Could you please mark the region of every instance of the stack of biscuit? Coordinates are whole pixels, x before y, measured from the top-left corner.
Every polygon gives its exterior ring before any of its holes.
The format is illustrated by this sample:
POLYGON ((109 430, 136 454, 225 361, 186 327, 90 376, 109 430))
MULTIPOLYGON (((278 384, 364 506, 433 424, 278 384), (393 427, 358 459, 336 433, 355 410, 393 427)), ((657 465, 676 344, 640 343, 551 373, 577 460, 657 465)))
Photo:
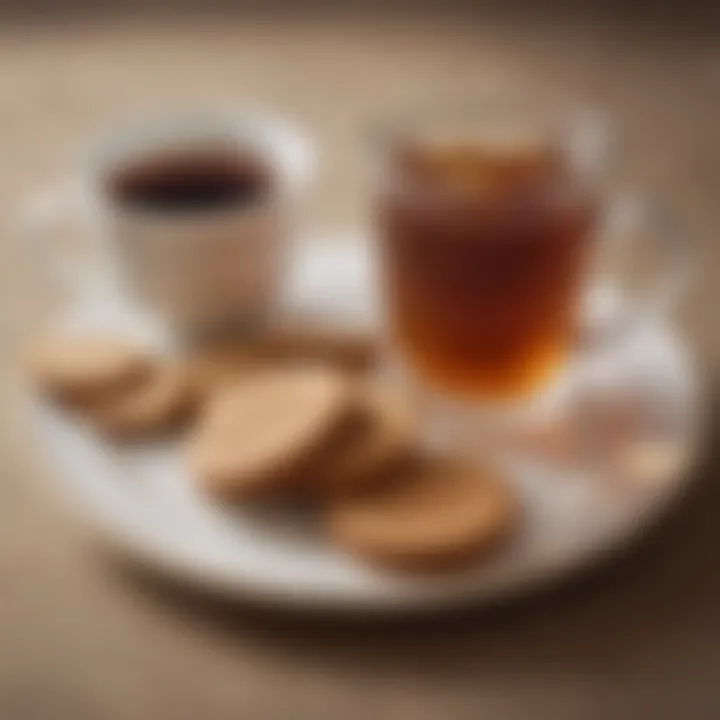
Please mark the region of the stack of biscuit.
POLYGON ((469 564, 494 546, 516 526, 517 500, 501 477, 454 458, 425 457, 420 450, 412 414, 404 399, 371 376, 377 350, 372 337, 356 334, 338 335, 297 328, 271 334, 254 343, 206 348, 179 360, 163 358, 112 336, 54 337, 36 346, 28 361, 33 378, 46 394, 87 419, 97 429, 112 440, 147 440, 175 431, 183 431, 187 461, 199 488, 214 498, 235 504, 289 492, 300 493, 318 502, 322 528, 332 543, 369 562, 401 569, 446 568, 469 564))

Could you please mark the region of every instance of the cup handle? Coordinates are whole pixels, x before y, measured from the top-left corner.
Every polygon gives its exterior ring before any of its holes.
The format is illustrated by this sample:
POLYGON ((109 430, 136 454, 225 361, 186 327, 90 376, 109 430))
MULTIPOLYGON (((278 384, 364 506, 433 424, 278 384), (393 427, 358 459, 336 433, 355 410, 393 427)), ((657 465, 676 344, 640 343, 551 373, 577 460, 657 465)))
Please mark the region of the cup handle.
POLYGON ((665 209, 634 196, 623 196, 614 201, 608 210, 601 240, 608 245, 612 258, 636 253, 644 266, 642 287, 638 290, 633 303, 632 315, 641 320, 668 314, 676 307, 689 287, 696 270, 691 250, 684 240, 685 233, 676 219, 665 209), (644 241, 648 246, 642 250, 638 246, 644 241), (656 267, 649 267, 652 262, 656 267))
POLYGON ((35 264, 42 267, 50 282, 59 284, 64 291, 77 295, 88 291, 95 274, 91 272, 90 263, 87 257, 82 257, 82 246, 78 241, 81 236, 87 233, 89 222, 89 204, 79 185, 66 181, 49 185, 32 196, 21 209, 18 224, 18 235, 35 264), (61 238, 66 240, 65 247, 60 244, 61 238))

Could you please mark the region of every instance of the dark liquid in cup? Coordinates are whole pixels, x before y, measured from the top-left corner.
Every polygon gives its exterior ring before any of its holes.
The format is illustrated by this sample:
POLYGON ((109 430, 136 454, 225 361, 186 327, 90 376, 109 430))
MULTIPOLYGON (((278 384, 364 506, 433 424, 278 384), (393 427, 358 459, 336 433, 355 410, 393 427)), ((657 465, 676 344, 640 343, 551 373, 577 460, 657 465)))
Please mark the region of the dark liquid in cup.
POLYGON ((132 165, 118 170, 109 179, 110 192, 115 201, 124 206, 146 210, 176 212, 198 212, 252 204, 263 200, 270 194, 273 184, 271 174, 265 165, 257 158, 228 151, 188 151, 154 156, 132 165))
POLYGON ((591 232, 594 209, 588 195, 580 190, 570 171, 553 152, 495 150, 479 147, 450 146, 442 148, 416 148, 398 153, 393 181, 383 190, 380 200, 380 220, 391 327, 405 356, 427 381, 454 395, 504 400, 532 393, 562 365, 571 342, 578 289, 591 232))

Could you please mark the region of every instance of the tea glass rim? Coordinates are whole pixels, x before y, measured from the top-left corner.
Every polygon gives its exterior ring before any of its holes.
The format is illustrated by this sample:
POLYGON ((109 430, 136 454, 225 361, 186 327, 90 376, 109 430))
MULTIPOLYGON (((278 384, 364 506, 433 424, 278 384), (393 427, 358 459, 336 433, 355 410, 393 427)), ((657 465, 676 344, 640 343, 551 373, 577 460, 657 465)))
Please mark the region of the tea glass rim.
POLYGON ((422 136, 418 134, 432 128, 436 122, 464 120, 486 123, 488 118, 497 116, 497 122, 501 124, 508 118, 522 118, 522 122, 534 133, 537 128, 542 143, 544 139, 562 149, 573 170, 592 178, 596 182, 607 173, 610 144, 614 140, 608 115, 590 104, 558 98, 506 94, 483 97, 475 97, 460 101, 455 100, 417 103, 400 108, 375 120, 370 124, 367 135, 374 159, 386 172, 392 165, 392 159, 397 157, 396 150, 409 142, 422 142, 422 136))

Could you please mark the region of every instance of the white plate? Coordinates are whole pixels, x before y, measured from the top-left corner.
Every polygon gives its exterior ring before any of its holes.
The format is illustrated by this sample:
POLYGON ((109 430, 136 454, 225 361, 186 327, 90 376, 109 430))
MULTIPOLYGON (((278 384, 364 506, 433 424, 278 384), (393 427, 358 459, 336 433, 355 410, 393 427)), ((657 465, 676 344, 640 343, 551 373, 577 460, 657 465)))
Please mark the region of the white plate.
MULTIPOLYGON (((651 482, 624 484, 602 475, 543 470, 536 464, 517 464, 511 475, 524 503, 525 519, 519 535, 490 561, 455 577, 413 579, 371 569, 333 549, 313 531, 312 518, 295 507, 229 511, 211 503, 197 492, 186 472, 178 447, 173 444, 122 450, 101 442, 90 430, 37 400, 32 403, 32 416, 53 470, 52 478, 83 509, 95 528, 124 552, 155 569, 198 586, 234 596, 303 607, 378 609, 428 608, 468 601, 488 601, 556 579, 590 562, 642 530, 675 497, 686 482, 685 470, 694 450, 698 414, 696 380, 692 366, 680 342, 661 321, 640 332, 631 350, 615 359, 614 379, 634 387, 641 380, 662 396, 677 461, 671 471, 656 473, 651 482)), ((319 322, 374 323, 371 262, 361 244, 317 243, 300 247, 285 300, 286 312, 312 316, 319 322)), ((63 311, 56 323, 65 328, 115 328, 164 343, 159 326, 110 292, 104 297, 86 298, 63 311)))

